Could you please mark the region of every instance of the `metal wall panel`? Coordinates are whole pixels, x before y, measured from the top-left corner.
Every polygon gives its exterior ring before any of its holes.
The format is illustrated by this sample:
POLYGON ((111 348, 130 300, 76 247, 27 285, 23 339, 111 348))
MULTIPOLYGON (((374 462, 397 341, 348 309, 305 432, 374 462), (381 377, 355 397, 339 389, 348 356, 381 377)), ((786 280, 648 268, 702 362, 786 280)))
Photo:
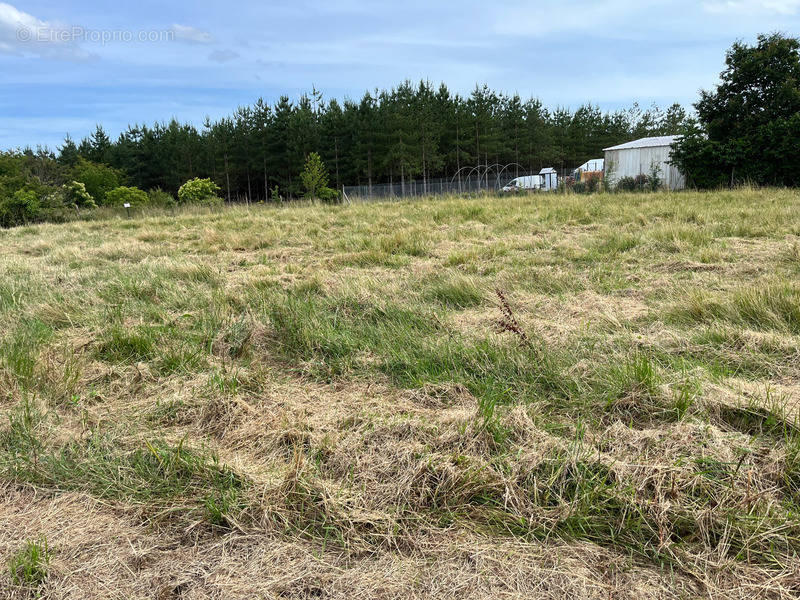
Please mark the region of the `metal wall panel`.
POLYGON ((651 164, 656 163, 660 170, 660 176, 665 186, 673 190, 685 188, 685 179, 675 166, 668 164, 671 148, 667 146, 660 146, 617 150, 609 150, 605 152, 605 168, 606 176, 612 184, 624 177, 635 177, 642 174, 649 175, 651 170, 651 164))

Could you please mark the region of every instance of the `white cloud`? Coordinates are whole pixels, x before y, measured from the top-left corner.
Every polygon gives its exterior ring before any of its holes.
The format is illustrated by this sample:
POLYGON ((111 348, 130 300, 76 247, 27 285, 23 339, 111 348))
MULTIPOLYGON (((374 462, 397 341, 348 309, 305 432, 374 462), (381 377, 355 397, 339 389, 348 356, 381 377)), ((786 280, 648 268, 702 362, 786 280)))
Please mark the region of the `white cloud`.
POLYGON ((764 13, 784 15, 792 15, 797 14, 800 7, 800 0, 710 0, 702 3, 702 8, 708 12, 720 14, 730 13, 747 14, 755 14, 764 13))
POLYGON ((25 27, 34 29, 45 24, 44 23, 6 3, 0 3, 0 50, 7 52, 12 52, 18 44, 17 33, 21 27, 25 27))
POLYGON ((10 4, 0 2, 0 52, 25 56, 32 55, 50 59, 71 60, 84 60, 96 57, 75 44, 73 32, 69 27, 58 23, 44 21, 19 10, 10 4))
POLYGON ((214 39, 211 33, 191 26, 187 26, 178 24, 174 24, 171 29, 176 40, 193 43, 206 44, 213 43, 214 39))

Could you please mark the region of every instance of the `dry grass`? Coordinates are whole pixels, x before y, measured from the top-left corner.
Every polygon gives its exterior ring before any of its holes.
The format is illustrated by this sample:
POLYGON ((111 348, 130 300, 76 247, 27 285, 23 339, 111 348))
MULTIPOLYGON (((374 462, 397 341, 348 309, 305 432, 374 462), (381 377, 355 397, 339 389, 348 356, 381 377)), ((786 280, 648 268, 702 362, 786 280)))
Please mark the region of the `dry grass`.
POLYGON ((746 190, 731 193, 450 199, 360 206, 233 209, 0 230, 0 513, 0 596, 12 598, 754 598, 794 598, 800 594, 800 395, 800 290, 797 286, 800 198, 788 191, 746 190))

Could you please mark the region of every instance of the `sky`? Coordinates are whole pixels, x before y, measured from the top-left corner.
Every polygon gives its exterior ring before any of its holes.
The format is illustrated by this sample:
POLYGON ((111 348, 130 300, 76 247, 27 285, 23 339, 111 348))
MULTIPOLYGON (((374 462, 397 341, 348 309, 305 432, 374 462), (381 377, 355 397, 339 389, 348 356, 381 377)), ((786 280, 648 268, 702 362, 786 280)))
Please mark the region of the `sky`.
POLYGON ((800 34, 800 0, 564 0, 557 2, 506 0, 408 0, 387 2, 362 0, 217 2, 190 0, 117 2, 78 0, 15 0, 0 3, 0 149, 37 145, 58 146, 68 132, 77 141, 101 123, 113 138, 133 123, 151 123, 174 118, 200 126, 206 117, 219 118, 262 97, 271 103, 284 94, 294 99, 315 87, 327 98, 359 98, 368 90, 391 87, 407 79, 446 83, 452 91, 467 94, 479 83, 500 91, 538 97, 547 107, 574 107, 587 102, 609 109, 656 103, 665 107, 677 101, 689 108, 701 89, 713 88, 724 65, 725 50, 738 39, 751 44, 759 33, 800 34))

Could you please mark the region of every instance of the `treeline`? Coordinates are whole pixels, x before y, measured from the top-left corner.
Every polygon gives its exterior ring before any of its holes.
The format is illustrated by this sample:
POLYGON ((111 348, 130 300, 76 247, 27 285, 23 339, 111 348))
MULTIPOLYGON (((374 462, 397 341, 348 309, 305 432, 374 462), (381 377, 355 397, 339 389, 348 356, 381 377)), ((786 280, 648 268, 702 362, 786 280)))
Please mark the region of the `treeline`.
POLYGON ((674 163, 686 176, 690 186, 702 188, 711 188, 741 184, 800 187, 800 48, 800 39, 779 34, 759 35, 756 45, 736 42, 726 54, 725 68, 720 75, 720 82, 714 90, 701 92, 700 100, 694 105, 697 117, 671 155, 674 163))
POLYGON ((169 207, 178 204, 198 204, 211 205, 221 203, 218 186, 208 179, 192 178, 179 187, 176 195, 157 188, 151 188, 147 192, 134 186, 127 185, 129 179, 125 173, 102 163, 93 162, 76 155, 72 164, 63 163, 52 152, 40 148, 35 152, 28 149, 21 152, 0 152, 0 228, 46 221, 62 221, 86 214, 101 206, 139 208, 144 206, 169 207))
POLYGON ((688 120, 685 110, 677 104, 665 110, 654 106, 644 111, 637 104, 627 110, 605 112, 590 104, 574 110, 563 108, 549 110, 538 100, 494 92, 486 86, 477 86, 469 96, 454 94, 443 84, 437 88, 424 81, 415 85, 408 81, 392 89, 366 93, 360 101, 325 99, 316 89, 293 102, 285 95, 272 105, 261 99, 251 106, 241 107, 230 116, 214 122, 207 120, 201 128, 176 122, 131 126, 113 142, 101 127, 78 144, 67 137, 54 159, 69 168, 81 159, 109 166, 124 174, 129 184, 145 190, 159 188, 173 195, 182 183, 194 177, 211 178, 221 189, 221 195, 229 201, 297 196, 303 191, 299 175, 310 152, 319 153, 328 169, 332 187, 448 177, 464 166, 518 163, 522 170, 538 171, 541 167, 574 168, 589 159, 602 156, 602 148, 638 137, 682 132, 688 120))
MULTIPOLYGON (((325 100, 316 89, 294 102, 284 95, 273 105, 261 100, 215 122, 207 120, 201 128, 175 122, 131 126, 113 142, 99 124, 95 132, 77 144, 68 136, 57 152, 45 148, 0 152, 0 226, 67 218, 69 213, 99 206, 239 201, 278 200, 307 195, 333 201, 342 185, 389 183, 453 176, 459 169, 478 165, 517 164, 522 171, 538 172, 544 166, 568 170, 601 155, 602 149, 632 139, 656 135, 683 134, 673 148, 671 160, 685 175, 691 187, 710 188, 742 184, 800 186, 800 39, 777 34, 759 36, 757 45, 734 44, 726 55, 726 66, 714 91, 704 91, 695 106, 697 118, 690 118, 680 105, 602 112, 597 106, 585 105, 575 110, 545 108, 539 100, 498 93, 479 85, 467 97, 451 93, 443 83, 437 88, 424 81, 415 85, 407 81, 393 89, 366 93, 360 101, 325 100)), ((659 179, 642 177, 626 182, 625 190, 658 189, 659 179)), ((591 193, 601 184, 594 181, 582 185, 591 193)))

